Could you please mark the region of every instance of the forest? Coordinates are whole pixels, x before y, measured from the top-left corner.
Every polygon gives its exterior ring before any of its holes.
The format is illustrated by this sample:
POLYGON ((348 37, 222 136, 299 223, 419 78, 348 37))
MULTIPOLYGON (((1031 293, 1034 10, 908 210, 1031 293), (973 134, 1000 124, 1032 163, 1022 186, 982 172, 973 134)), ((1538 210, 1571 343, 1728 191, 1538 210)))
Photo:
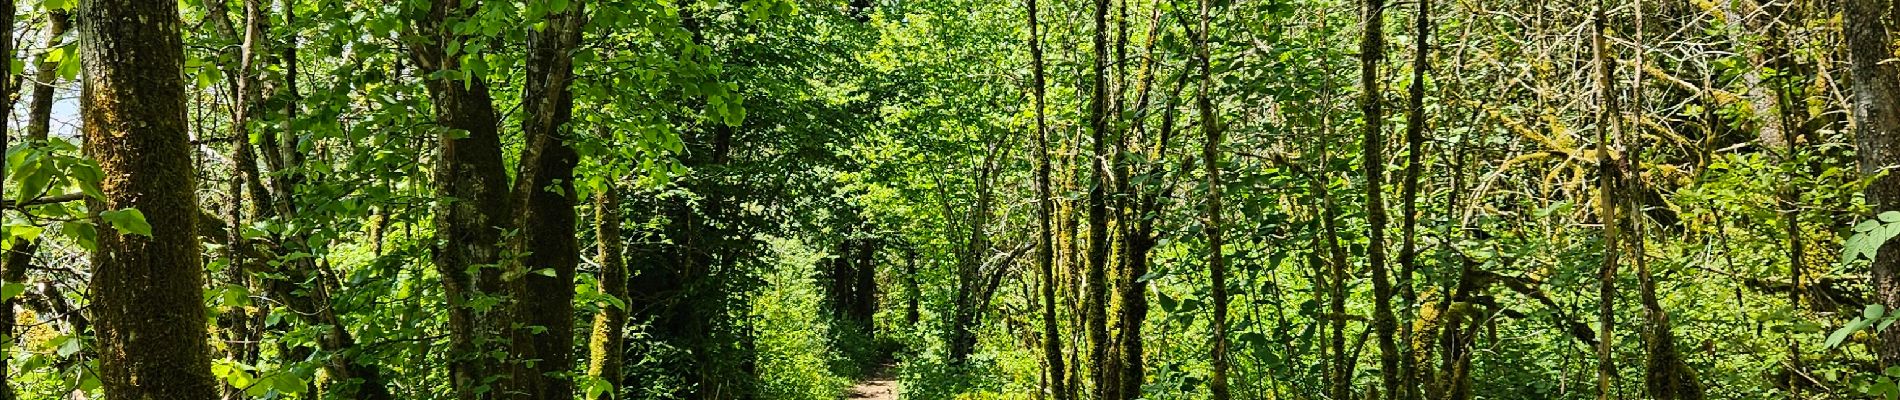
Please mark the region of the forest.
POLYGON ((3 0, 5 13, 0 181, 0 400, 1048 399, 1053 400, 1900 399, 1900 285, 1900 155, 1900 0, 3 0))

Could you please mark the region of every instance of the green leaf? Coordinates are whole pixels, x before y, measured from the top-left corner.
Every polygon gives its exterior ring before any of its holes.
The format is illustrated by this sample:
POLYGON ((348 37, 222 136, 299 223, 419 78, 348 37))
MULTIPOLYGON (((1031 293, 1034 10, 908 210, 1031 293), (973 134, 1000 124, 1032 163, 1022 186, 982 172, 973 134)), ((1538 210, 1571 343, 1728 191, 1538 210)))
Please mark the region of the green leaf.
POLYGON ((0 285, 0 303, 11 299, 21 294, 25 291, 26 287, 23 283, 17 282, 7 282, 0 285))
POLYGON ((80 57, 67 57, 58 64, 58 73, 63 80, 72 80, 78 77, 81 67, 80 57))
POLYGON ((90 392, 100 389, 103 384, 95 372, 96 368, 81 368, 82 375, 79 381, 78 387, 81 391, 90 392))
POLYGON ((591 400, 601 398, 603 394, 613 393, 613 386, 604 379, 592 378, 587 386, 585 397, 591 400))
POLYGON ((61 233, 70 238, 82 248, 89 250, 96 250, 96 239, 97 235, 96 230, 93 224, 82 221, 68 221, 61 224, 61 233))
POLYGON ((152 228, 141 211, 133 208, 101 212, 99 216, 121 233, 135 234, 150 237, 152 236, 152 228))
POLYGON ((1819 332, 1823 330, 1822 326, 1813 322, 1804 321, 1793 324, 1792 328, 1794 332, 1807 333, 1819 332))
POLYGON ((71 356, 79 352, 81 345, 81 340, 77 337, 69 335, 54 339, 53 343, 57 343, 56 354, 62 358, 71 356))
POLYGON ((1882 304, 1870 304, 1864 307, 1862 318, 1870 320, 1880 319, 1885 314, 1886 310, 1885 306, 1882 304))
POLYGON ((40 197, 50 185, 57 171, 53 171, 42 163, 30 162, 15 172, 19 185, 18 191, 15 195, 15 202, 24 202, 40 197))
POLYGON ((1857 224, 1851 229, 1855 232, 1866 232, 1871 231, 1881 226, 1880 222, 1875 220, 1867 220, 1857 224))
POLYGON ((275 375, 273 382, 273 389, 281 393, 292 393, 290 394, 301 393, 308 386, 303 379, 295 374, 287 373, 280 373, 275 375))
POLYGON ((1881 221, 1887 223, 1893 223, 1900 222, 1900 211, 1886 211, 1878 214, 1877 218, 1881 221))
POLYGON ((1865 327, 1867 323, 1864 319, 1857 318, 1845 326, 1837 330, 1826 339, 1825 347, 1831 348, 1837 346, 1853 333, 1865 327))
POLYGON ((44 229, 37 226, 29 225, 13 225, 5 227, 5 237, 9 239, 4 243, 0 243, 1 247, 11 248, 15 241, 33 241, 40 237, 44 229))
POLYGON ((82 193, 93 199, 104 199, 101 183, 103 177, 103 173, 95 163, 89 162, 82 162, 73 166, 68 171, 72 174, 68 179, 78 185, 82 193))

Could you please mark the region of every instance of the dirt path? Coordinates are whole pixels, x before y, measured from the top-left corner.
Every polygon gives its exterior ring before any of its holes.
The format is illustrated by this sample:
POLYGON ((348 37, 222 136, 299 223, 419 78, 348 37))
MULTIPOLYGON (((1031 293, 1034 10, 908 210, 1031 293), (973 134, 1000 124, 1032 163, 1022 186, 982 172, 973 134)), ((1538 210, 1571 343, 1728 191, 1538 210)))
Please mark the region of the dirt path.
POLYGON ((896 400, 898 383, 889 372, 889 366, 880 368, 848 391, 845 397, 847 399, 890 400, 896 400))

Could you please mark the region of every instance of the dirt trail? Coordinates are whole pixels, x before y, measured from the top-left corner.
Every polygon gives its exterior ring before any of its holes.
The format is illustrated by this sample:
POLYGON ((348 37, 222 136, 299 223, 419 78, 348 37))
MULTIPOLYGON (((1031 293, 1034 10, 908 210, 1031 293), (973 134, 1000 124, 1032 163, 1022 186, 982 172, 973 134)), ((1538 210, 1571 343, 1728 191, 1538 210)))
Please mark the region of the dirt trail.
POLYGON ((896 400, 898 383, 891 375, 889 367, 885 366, 880 368, 875 372, 861 381, 846 393, 845 399, 890 400, 896 400))

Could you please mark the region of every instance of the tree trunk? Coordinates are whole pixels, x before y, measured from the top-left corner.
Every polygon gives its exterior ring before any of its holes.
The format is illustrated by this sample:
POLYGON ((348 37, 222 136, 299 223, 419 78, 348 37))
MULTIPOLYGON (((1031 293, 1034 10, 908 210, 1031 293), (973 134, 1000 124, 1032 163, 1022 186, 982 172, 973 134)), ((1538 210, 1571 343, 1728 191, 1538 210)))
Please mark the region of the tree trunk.
POLYGON ((1041 42, 1037 0, 1027 0, 1028 20, 1035 115, 1037 148, 1037 165, 1036 176, 1038 236, 1036 262, 1040 279, 1044 361, 1047 366, 1047 389, 1055 400, 1068 400, 1073 397, 1067 386, 1061 334, 1058 322, 1055 289, 1057 282, 1054 265, 1055 256, 1053 218, 1055 199, 1051 187, 1052 162, 1045 110, 1046 80, 1041 42))
MULTIPOLYGON (((41 62, 36 64, 25 139, 30 142, 47 140, 54 92, 54 84, 58 78, 58 63, 41 62)), ((12 284, 24 284, 27 269, 39 246, 36 240, 13 240, 0 263, 0 282, 12 284)), ((58 47, 70 24, 70 18, 64 10, 50 10, 48 14, 46 48, 50 49, 58 47)), ((14 324, 17 318, 14 310, 23 303, 19 297, 0 302, 0 323, 5 324, 0 336, 9 341, 9 347, 15 338, 14 324)), ((8 354, 0 354, 0 400, 13 400, 15 396, 7 378, 8 354)), ((11 54, 11 39, 0 35, 0 50, 4 50, 11 54)), ((0 120, 0 142, 10 135, 6 122, 0 120)), ((12 25, 12 14, 1 17, 8 26, 12 25)), ((10 74, 0 74, 0 80, 11 82, 10 74)), ((0 149, 10 149, 10 145, 0 143, 0 149)), ((6 166, 0 166, 0 170, 11 170, 6 166)), ((7 5, 11 8, 12 0, 6 0, 7 5)), ((11 36, 10 31, 1 35, 11 36)))
MULTIPOLYGON (((1888 2, 1880 0, 1842 0, 1845 18, 1843 30, 1851 63, 1852 112, 1860 171, 1864 176, 1876 176, 1900 161, 1900 68, 1887 60, 1894 58, 1889 29, 1881 18, 1871 17, 1889 11, 1883 8, 1888 2)), ((1880 247, 1871 268, 1878 300, 1890 310, 1900 308, 1900 245, 1890 243, 1880 247)), ((1900 210, 1900 175, 1888 172, 1864 188, 1868 203, 1877 212, 1900 210)), ((1882 365, 1900 365, 1900 328, 1881 332, 1879 354, 1882 365)))
POLYGON ((1360 48, 1362 93, 1361 106, 1365 123, 1362 147, 1366 185, 1366 209, 1369 227, 1367 253, 1374 293, 1374 328, 1380 353, 1380 363, 1383 386, 1381 392, 1389 396, 1397 394, 1402 383, 1399 363, 1400 355, 1394 338, 1397 324, 1391 304, 1394 291, 1388 269, 1384 244, 1387 217, 1383 196, 1384 171, 1383 92, 1379 68, 1384 59, 1383 14, 1385 4, 1383 0, 1366 0, 1363 14, 1364 32, 1360 48))
POLYGON ((202 293, 204 278, 196 229, 199 216, 194 169, 186 128, 182 46, 178 6, 176 2, 124 0, 82 0, 77 13, 85 79, 82 97, 82 117, 86 151, 96 160, 107 179, 102 182, 104 197, 92 203, 91 209, 104 212, 140 211, 151 228, 149 235, 106 227, 98 230, 97 251, 92 258, 91 296, 101 381, 108 399, 213 399, 217 386, 211 374, 202 293))
POLYGON ((1107 160, 1112 156, 1107 134, 1110 129, 1108 65, 1111 61, 1108 46, 1109 27, 1107 20, 1109 0, 1094 0, 1093 67, 1091 86, 1090 115, 1093 157, 1089 157, 1093 180, 1089 186, 1087 210, 1088 225, 1087 268, 1085 272, 1085 327, 1089 344, 1088 367, 1094 385, 1091 398, 1101 399, 1106 393, 1107 386, 1103 367, 1108 365, 1109 344, 1107 332, 1107 266, 1109 253, 1107 191, 1110 184, 1107 160))
POLYGON ((1196 97, 1204 138, 1201 155, 1206 177, 1206 206, 1203 227, 1207 242, 1207 261, 1211 283, 1213 315, 1211 329, 1214 336, 1211 352, 1212 376, 1208 386, 1214 400, 1226 400, 1231 398, 1228 376, 1229 372, 1229 344, 1227 328, 1228 300, 1223 249, 1222 196, 1221 157, 1222 129, 1211 99, 1212 79, 1210 43, 1210 0, 1200 0, 1199 5, 1199 32, 1196 61, 1200 70, 1200 87, 1196 97))
MULTIPOLYGON (((438 246, 432 250, 432 263, 443 281, 449 324, 449 372, 451 384, 458 400, 473 400, 485 397, 476 391, 488 376, 489 355, 496 339, 508 326, 504 324, 484 323, 470 301, 480 296, 500 294, 499 269, 475 267, 499 263, 501 235, 499 228, 505 219, 508 182, 502 162, 497 116, 485 80, 477 75, 461 79, 446 77, 425 80, 437 125, 446 128, 439 132, 438 157, 432 176, 438 201, 434 213, 438 246)), ((445 22, 452 18, 462 18, 474 8, 465 9, 460 0, 434 0, 429 11, 415 25, 427 41, 411 43, 411 58, 426 72, 461 70, 459 57, 449 56, 445 46, 465 40, 445 22)))
MULTIPOLYGON (((1627 212, 1625 217, 1630 231, 1628 241, 1633 254, 1632 261, 1638 274, 1640 298, 1645 317, 1646 377, 1645 381, 1649 396, 1661 400, 1702 400, 1704 394, 1696 373, 1683 359, 1676 346, 1670 317, 1660 304, 1655 283, 1647 262, 1646 243, 1646 225, 1642 221, 1644 214, 1641 207, 1643 144, 1640 135, 1634 135, 1629 132, 1640 128, 1631 122, 1629 127, 1619 129, 1620 139, 1627 149, 1628 157, 1616 166, 1621 170, 1623 195, 1627 212)), ((1645 64, 1647 48, 1643 41, 1645 11, 1641 0, 1634 1, 1635 63, 1639 67, 1645 64)), ((1644 114, 1643 73, 1632 73, 1632 113, 1638 122, 1644 114)), ((1619 118, 1619 125, 1629 123, 1619 118)))
POLYGON ((624 347, 624 329, 626 325, 628 300, 627 283, 628 278, 622 249, 621 216, 618 194, 612 184, 607 184, 596 194, 595 203, 599 271, 598 282, 601 294, 621 300, 620 304, 598 304, 599 310, 594 318, 588 375, 609 384, 616 393, 622 387, 624 347))
MULTIPOLYGON (((50 130, 50 115, 54 100, 56 85, 59 78, 58 70, 59 62, 41 62, 35 64, 34 78, 32 84, 31 98, 25 136, 30 140, 45 140, 50 130)), ((64 10, 50 10, 47 17, 49 19, 45 47, 49 51, 62 45, 62 38, 70 26, 70 18, 64 10)))
POLYGON ((508 257, 519 257, 504 276, 519 277, 508 281, 513 310, 510 351, 516 358, 512 376, 499 394, 526 399, 572 398, 573 382, 560 374, 572 368, 574 341, 573 283, 581 252, 573 231, 577 225, 573 183, 578 156, 564 138, 571 135, 567 125, 572 116, 573 100, 569 88, 573 74, 571 52, 580 40, 584 2, 575 2, 562 12, 547 15, 544 28, 528 34, 528 56, 523 108, 527 115, 522 127, 527 145, 523 151, 508 204, 516 237, 510 238, 508 257))
POLYGON ((1414 283, 1418 259, 1417 233, 1418 195, 1427 120, 1424 109, 1425 85, 1426 72, 1429 68, 1430 41, 1433 27, 1430 21, 1431 0, 1419 0, 1414 33, 1415 41, 1407 117, 1406 151, 1407 160, 1402 187, 1402 247, 1399 256, 1400 272, 1396 281, 1404 310, 1400 332, 1401 342, 1405 344, 1398 373, 1403 382, 1401 392, 1392 394, 1402 400, 1416 400, 1419 394, 1418 388, 1425 383, 1418 375, 1419 358, 1416 352, 1413 324, 1419 304, 1414 283))
POLYGON ((1599 4, 1594 11, 1592 41, 1595 57, 1596 85, 1600 102, 1596 111, 1596 123, 1595 131, 1597 144, 1596 159, 1600 172, 1597 195, 1598 217, 1603 226, 1603 256, 1598 278, 1600 282, 1598 317, 1598 400, 1608 400, 1616 397, 1614 385, 1616 374, 1614 363, 1614 337, 1617 269, 1618 265, 1618 203, 1613 197, 1619 178, 1610 153, 1609 128, 1622 129, 1615 121, 1616 108, 1611 78, 1610 57, 1604 36, 1607 27, 1604 8, 1599 4))

